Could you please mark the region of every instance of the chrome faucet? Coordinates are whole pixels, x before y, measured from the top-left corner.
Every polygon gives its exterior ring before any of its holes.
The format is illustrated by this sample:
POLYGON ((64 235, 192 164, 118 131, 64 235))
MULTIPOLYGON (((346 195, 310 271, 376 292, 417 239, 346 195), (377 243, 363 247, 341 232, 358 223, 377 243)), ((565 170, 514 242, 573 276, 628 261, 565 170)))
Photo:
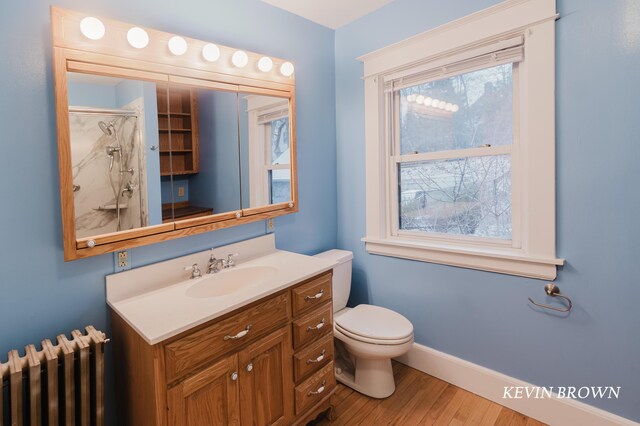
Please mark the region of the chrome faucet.
POLYGON ((238 253, 232 254, 228 254, 227 259, 217 259, 213 253, 213 249, 211 249, 211 253, 210 258, 208 263, 208 267, 207 274, 218 273, 222 269, 227 269, 231 268, 235 266, 235 262, 232 258, 239 255, 238 253))
POLYGON ((222 259, 218 259, 214 256, 213 249, 211 249, 211 253, 210 258, 208 264, 207 272, 208 274, 217 273, 220 271, 219 264, 220 264, 224 261, 222 259))
POLYGON ((201 272, 197 263, 194 263, 193 265, 185 267, 185 271, 191 271, 191 279, 196 279, 201 277, 202 276, 201 272))

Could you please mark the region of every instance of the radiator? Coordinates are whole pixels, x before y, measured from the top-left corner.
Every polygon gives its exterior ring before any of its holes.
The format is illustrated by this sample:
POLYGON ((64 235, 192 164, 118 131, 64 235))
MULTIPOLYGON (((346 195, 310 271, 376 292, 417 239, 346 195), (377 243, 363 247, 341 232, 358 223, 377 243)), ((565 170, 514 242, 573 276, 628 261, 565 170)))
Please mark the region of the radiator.
POLYGON ((5 425, 19 426, 24 425, 38 426, 43 425, 55 426, 60 425, 89 425, 104 426, 104 345, 109 341, 105 334, 88 325, 84 335, 78 330, 73 330, 70 341, 64 334, 58 335, 56 346, 48 339, 41 341, 42 350, 38 351, 33 344, 26 346, 25 356, 21 357, 18 350, 11 350, 8 354, 8 362, 0 364, 0 382, 2 386, 2 398, 0 398, 0 426, 5 425))

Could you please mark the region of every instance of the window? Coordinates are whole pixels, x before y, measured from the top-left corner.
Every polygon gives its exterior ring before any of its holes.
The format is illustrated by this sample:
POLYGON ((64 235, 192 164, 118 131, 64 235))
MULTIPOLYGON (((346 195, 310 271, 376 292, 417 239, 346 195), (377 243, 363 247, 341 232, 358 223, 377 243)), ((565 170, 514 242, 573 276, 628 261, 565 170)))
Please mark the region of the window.
POLYGON ((249 125, 249 136, 248 140, 250 180, 249 184, 250 192, 250 206, 255 207, 291 201, 291 183, 290 146, 289 141, 290 133, 288 107, 288 99, 252 95, 247 97, 247 105, 249 125))
POLYGON ((393 155, 391 176, 400 193, 398 203, 392 206, 398 216, 398 233, 439 234, 493 238, 500 240, 512 240, 511 148, 513 144, 514 115, 513 110, 513 78, 514 64, 505 64, 412 86, 397 91, 394 95, 396 123, 399 128, 394 143, 395 150, 399 155, 393 155))
POLYGON ((268 175, 268 192, 269 204, 273 204, 277 203, 290 201, 291 197, 290 192, 290 161, 289 138, 289 117, 282 117, 263 124, 265 131, 265 141, 268 145, 265 150, 268 154, 265 159, 265 168, 268 175))
POLYGON ((522 2, 506 2, 361 58, 365 64, 365 111, 367 147, 367 234, 364 239, 368 253, 399 257, 545 279, 555 279, 557 266, 564 262, 555 256, 555 200, 554 33, 555 7, 554 2, 529 0, 522 2))

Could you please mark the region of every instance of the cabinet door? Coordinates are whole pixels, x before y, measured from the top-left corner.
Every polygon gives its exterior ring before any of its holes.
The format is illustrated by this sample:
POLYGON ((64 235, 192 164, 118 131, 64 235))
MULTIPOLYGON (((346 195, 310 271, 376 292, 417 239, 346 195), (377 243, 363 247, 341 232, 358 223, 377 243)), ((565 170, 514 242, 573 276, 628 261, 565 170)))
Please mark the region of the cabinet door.
POLYGON ((240 425, 240 421, 238 372, 237 355, 233 355, 214 364, 195 375, 188 378, 167 391, 168 405, 168 426, 240 425))
POLYGON ((239 358, 241 398, 241 416, 242 424, 259 426, 268 425, 283 425, 290 424, 293 419, 293 385, 291 336, 289 326, 287 326, 254 343, 239 353, 239 358))

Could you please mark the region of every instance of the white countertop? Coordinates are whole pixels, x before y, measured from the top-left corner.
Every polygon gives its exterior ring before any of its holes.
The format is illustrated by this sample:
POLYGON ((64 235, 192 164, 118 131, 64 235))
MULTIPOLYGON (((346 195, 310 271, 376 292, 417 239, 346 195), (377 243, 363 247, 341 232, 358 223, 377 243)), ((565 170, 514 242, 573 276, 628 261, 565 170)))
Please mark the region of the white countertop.
MULTIPOLYGON (((235 268, 218 272, 222 274, 242 268, 254 266, 268 266, 277 269, 276 273, 247 288, 242 288, 227 295, 205 298, 188 297, 185 292, 193 285, 211 276, 206 273, 206 262, 199 263, 204 278, 196 279, 184 279, 188 274, 183 271, 182 264, 191 264, 194 256, 208 259, 208 251, 107 277, 107 304, 152 346, 182 332, 211 320, 333 268, 333 263, 321 258, 267 248, 263 253, 251 253, 255 256, 249 260, 239 257, 235 268), (166 271, 168 267, 179 268, 180 281, 167 282, 166 271)), ((220 252, 232 252, 236 250, 242 254, 242 247, 235 245, 221 248, 220 252)), ((272 237, 261 243, 273 244, 272 237)))

